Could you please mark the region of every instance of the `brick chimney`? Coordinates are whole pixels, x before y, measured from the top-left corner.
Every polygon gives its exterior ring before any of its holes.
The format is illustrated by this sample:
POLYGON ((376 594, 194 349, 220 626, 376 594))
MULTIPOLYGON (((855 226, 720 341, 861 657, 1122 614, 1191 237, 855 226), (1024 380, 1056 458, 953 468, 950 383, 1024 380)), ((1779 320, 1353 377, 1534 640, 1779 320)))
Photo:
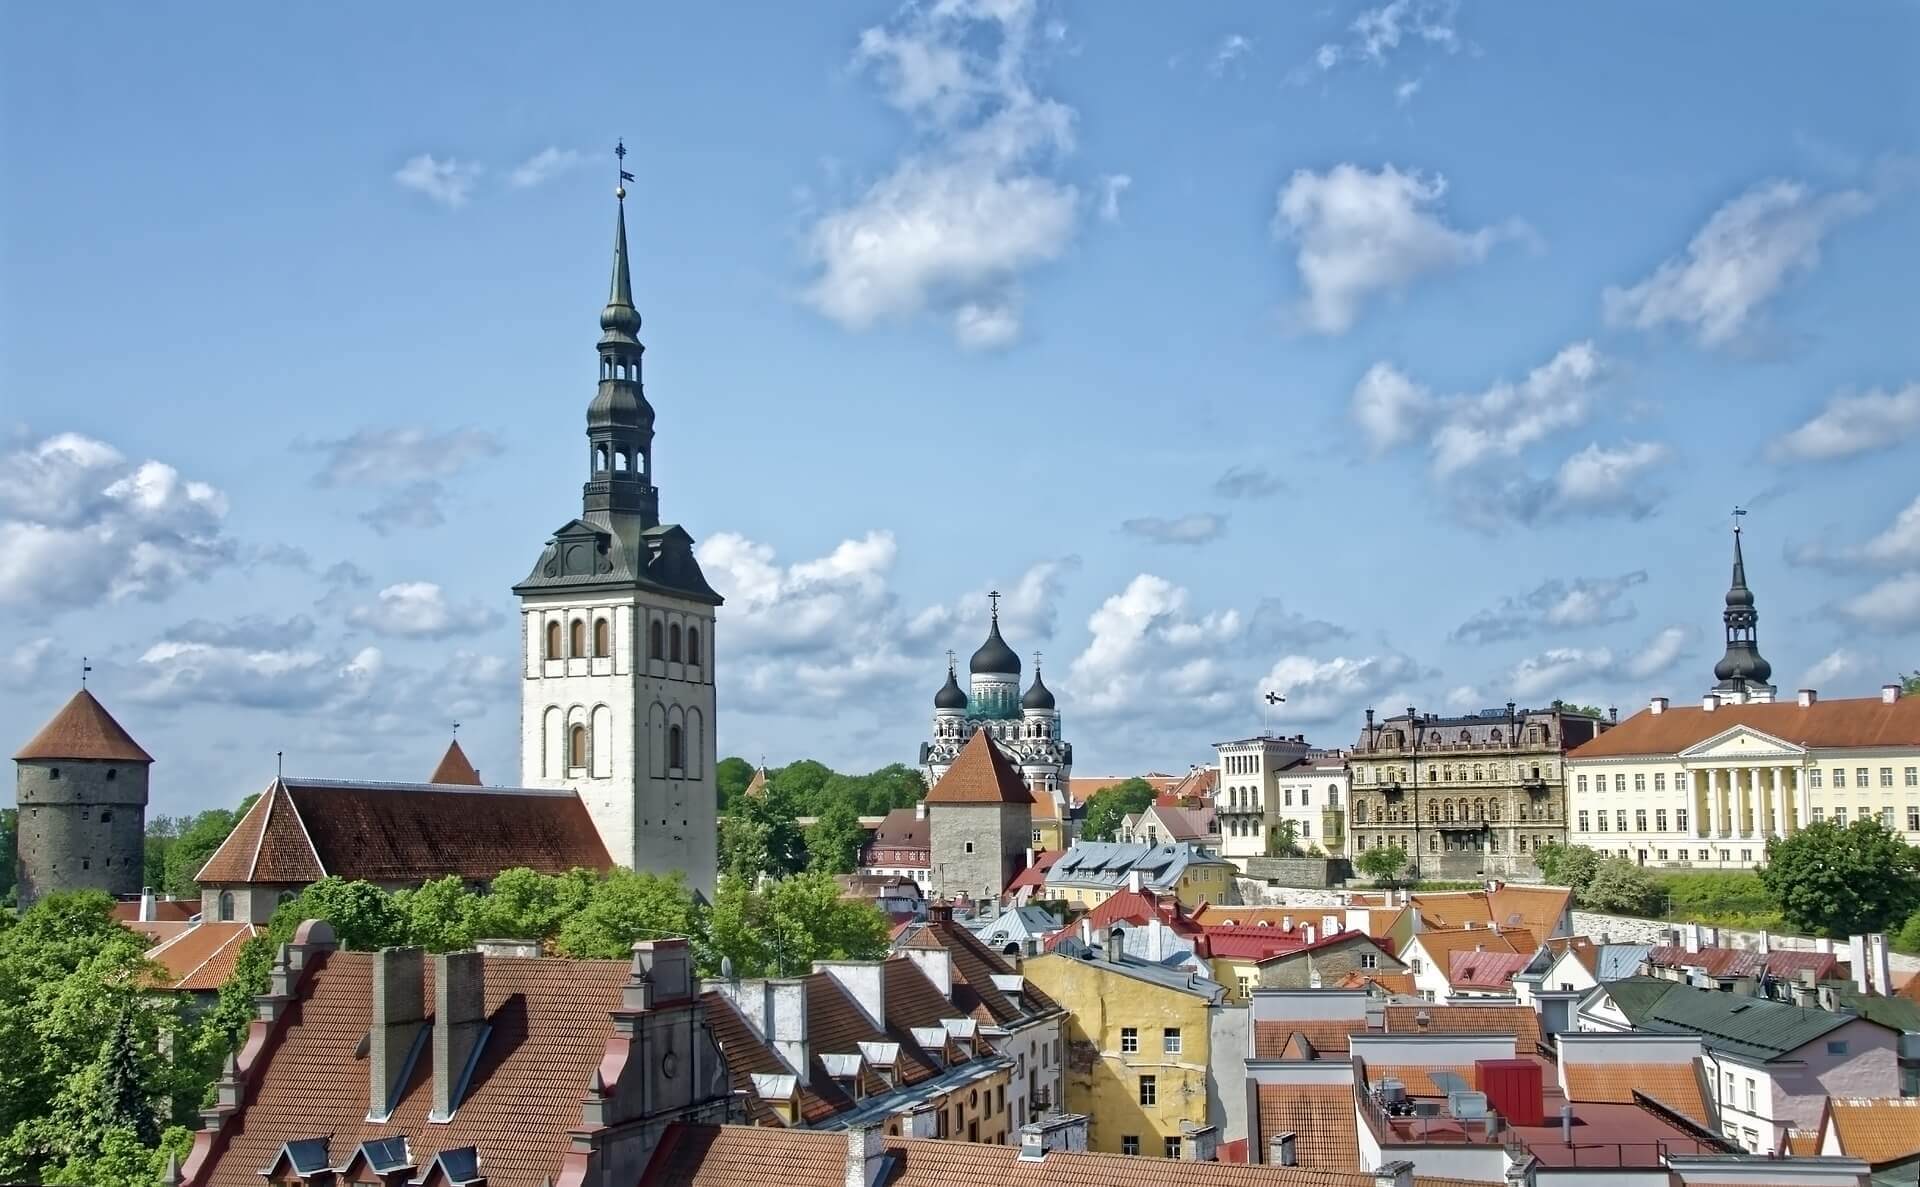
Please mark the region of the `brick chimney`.
POLYGON ((1272 1135, 1269 1139, 1268 1148, 1268 1165, 1291 1167, 1297 1165, 1297 1135, 1293 1130, 1272 1135))
POLYGON ((435 955, 434 1020, 431 1039, 433 1064, 433 1102, 429 1122, 451 1121, 465 1094, 485 1031, 484 956, 476 950, 435 955))
POLYGON ((765 1038, 795 1071, 800 1084, 804 1086, 810 1083, 810 1051, 807 1021, 807 984, 799 978, 766 981, 768 995, 765 1038))
POLYGON ((844 1187, 877 1187, 888 1162, 884 1127, 879 1123, 870 1122, 852 1126, 847 1130, 845 1164, 844 1187))
POLYGON ((1413 1187, 1414 1165, 1410 1160, 1394 1160, 1383 1164, 1373 1172, 1375 1187, 1413 1187))
POLYGON ((369 1034, 369 1075, 368 1120, 382 1124, 388 1119, 415 1059, 425 1026, 424 977, 424 954, 418 947, 385 948, 373 955, 371 981, 372 1007, 369 1034))
MULTIPOLYGON (((814 973, 826 973, 852 998, 875 1029, 885 1031, 887 1027, 884 968, 881 961, 834 960, 813 962, 814 973)), ((950 989, 943 996, 950 996, 950 989)))

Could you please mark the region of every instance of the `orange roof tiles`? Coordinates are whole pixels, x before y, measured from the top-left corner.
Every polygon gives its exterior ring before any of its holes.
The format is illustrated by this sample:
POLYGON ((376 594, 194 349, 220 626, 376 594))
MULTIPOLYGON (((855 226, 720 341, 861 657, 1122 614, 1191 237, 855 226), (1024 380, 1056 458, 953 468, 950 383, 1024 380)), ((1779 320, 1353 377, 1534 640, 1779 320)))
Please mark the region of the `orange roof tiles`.
POLYGON ((1524 1006, 1459 1004, 1455 1005, 1387 1005, 1384 1014, 1385 1032, 1392 1034, 1456 1034, 1513 1035, 1516 1040, 1516 1054, 1530 1054, 1540 1042, 1539 1018, 1532 1009, 1524 1006), (1420 1018, 1423 1014, 1427 1017, 1423 1026, 1420 1018))
POLYGON ((1567 1099, 1575 1103, 1634 1103, 1634 1092, 1640 1092, 1699 1124, 1710 1125, 1710 1115, 1701 1074, 1691 1061, 1682 1063, 1571 1063, 1563 1065, 1567 1099))
POLYGON ((481 782, 478 772, 472 765, 457 740, 453 740, 429 779, 429 783, 480 786, 481 782))
POLYGON ((1859 748, 1920 745, 1920 697, 1904 696, 1889 704, 1878 697, 1819 700, 1804 708, 1794 700, 1764 704, 1724 705, 1710 712, 1699 706, 1673 706, 1658 714, 1645 709, 1568 753, 1569 760, 1630 755, 1662 755, 1676 753, 1741 725, 1782 740, 1808 748, 1859 748))
POLYGON ((1435 964, 1443 968, 1450 968, 1455 953, 1483 951, 1510 954, 1530 954, 1537 948, 1530 932, 1499 932, 1484 928, 1421 931, 1414 935, 1410 944, 1419 944, 1435 964))
POLYGON ((81 688, 14 757, 18 760, 47 760, 60 759, 114 761, 149 764, 154 761, 87 689, 81 688))
POLYGON ((1335 1056, 1344 1058, 1350 1050, 1350 1035, 1367 1034, 1367 1022, 1362 1016, 1349 1020, 1328 1020, 1324 1019, 1269 1021, 1254 1021, 1254 1057, 1261 1059, 1299 1058, 1287 1050, 1294 1036, 1303 1037, 1320 1057, 1335 1056))
POLYGON ((1843 1155, 1863 1159, 1878 1169, 1885 1163, 1902 1161, 1920 1154, 1920 1098, 1882 1099, 1833 1098, 1829 1103, 1829 1123, 1834 1127, 1843 1155))
POLYGON ((1257 1090, 1258 1131, 1249 1137, 1260 1143, 1262 1149, 1277 1134, 1294 1132, 1296 1165, 1311 1169, 1354 1171, 1360 1170, 1355 1101, 1352 1086, 1341 1084, 1261 1084, 1257 1090))
MULTIPOLYGON (((493 1184, 531 1186, 549 1177, 558 1178, 587 1079, 600 1063, 629 970, 627 962, 519 958, 486 961, 483 1004, 493 1031, 479 1052, 466 1098, 450 1122, 430 1124, 432 1060, 418 1059, 388 1123, 369 1123, 367 1059, 354 1051, 371 1024, 371 953, 331 952, 313 956, 299 1005, 298 1024, 286 1027, 273 1046, 227 1148, 206 1168, 206 1187, 261 1187, 260 1173, 290 1138, 331 1136, 329 1156, 337 1166, 360 1141, 406 1135, 417 1167, 424 1167, 439 1151, 477 1145, 493 1184)), ((424 992, 431 1011, 435 967, 427 961, 424 992)))
POLYGON ((1015 974, 1016 970, 966 928, 953 923, 949 914, 934 917, 925 922, 908 924, 895 938, 895 949, 943 949, 949 954, 952 976, 952 999, 955 1006, 984 1024, 998 1025, 1054 1011, 1059 1006, 1036 986, 1029 983, 1022 989, 1022 1003, 1019 1007, 991 978, 1015 974))
POLYGON ((1377 987, 1388 994, 1411 995, 1418 992, 1411 972, 1376 972, 1355 970, 1348 973, 1335 988, 1347 989, 1377 987))
POLYGON ((1032 794, 1017 769, 993 741, 988 730, 978 730, 962 747, 951 765, 925 798, 927 804, 1032 803, 1032 794))
POLYGON ((226 921, 204 921, 173 936, 149 950, 146 958, 164 969, 162 987, 175 991, 216 992, 231 974, 241 948, 259 930, 250 923, 226 921))
POLYGON ((197 882, 304 884, 328 875, 385 883, 417 883, 452 874, 468 881, 488 881, 504 869, 522 866, 547 874, 560 874, 577 867, 605 871, 613 864, 581 800, 572 792, 414 784, 341 783, 280 779, 261 797, 197 875, 197 882))

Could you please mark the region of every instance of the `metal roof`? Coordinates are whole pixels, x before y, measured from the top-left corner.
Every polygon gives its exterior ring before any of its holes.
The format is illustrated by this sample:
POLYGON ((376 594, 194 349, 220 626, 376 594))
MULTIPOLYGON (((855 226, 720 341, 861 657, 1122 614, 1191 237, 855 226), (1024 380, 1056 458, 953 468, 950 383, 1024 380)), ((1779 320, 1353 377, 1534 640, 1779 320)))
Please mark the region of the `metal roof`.
POLYGON ((1710 1051, 1764 1061, 1780 1058, 1857 1019, 1858 1015, 1800 1006, 1718 990, 1710 990, 1650 977, 1634 977, 1604 986, 1638 1031, 1697 1035, 1710 1051))

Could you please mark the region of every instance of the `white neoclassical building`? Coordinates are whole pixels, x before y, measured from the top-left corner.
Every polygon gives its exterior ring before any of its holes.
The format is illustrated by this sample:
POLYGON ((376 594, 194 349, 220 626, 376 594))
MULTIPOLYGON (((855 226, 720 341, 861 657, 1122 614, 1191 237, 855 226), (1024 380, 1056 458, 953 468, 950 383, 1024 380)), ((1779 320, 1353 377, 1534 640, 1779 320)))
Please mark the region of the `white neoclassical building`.
POLYGON ((1345 856, 1348 776, 1344 752, 1312 748, 1302 735, 1282 737, 1264 736, 1215 743, 1217 776, 1214 800, 1220 834, 1219 853, 1245 872, 1248 859, 1267 856, 1270 839, 1286 823, 1290 823, 1295 844, 1303 853, 1317 850, 1331 857, 1345 856))
POLYGON ((1900 684, 1885 685, 1875 697, 1824 700, 1812 689, 1801 689, 1792 701, 1775 700, 1770 665, 1758 654, 1754 597, 1748 587, 1736 529, 1733 581, 1726 600, 1727 653, 1714 669, 1718 682, 1697 705, 1676 706, 1665 698, 1567 754, 1569 840, 1643 864, 1741 868, 1764 862, 1767 839, 1790 836, 1813 823, 1874 819, 1920 844, 1920 698, 1903 697, 1900 684))

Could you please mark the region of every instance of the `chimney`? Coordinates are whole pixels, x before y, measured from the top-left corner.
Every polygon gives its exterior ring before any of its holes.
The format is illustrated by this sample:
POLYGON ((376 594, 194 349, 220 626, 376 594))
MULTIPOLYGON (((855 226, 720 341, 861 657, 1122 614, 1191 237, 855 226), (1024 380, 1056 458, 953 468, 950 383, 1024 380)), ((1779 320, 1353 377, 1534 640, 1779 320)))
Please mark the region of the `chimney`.
POLYGON ((1873 992, 1867 945, 1867 937, 1863 935, 1855 935, 1848 938, 1848 947, 1850 970, 1858 993, 1867 994, 1873 992))
POLYGON ((689 945, 685 939, 675 938, 635 942, 632 946, 632 965, 629 979, 623 991, 623 1008, 630 1010, 652 1009, 656 1004, 685 1001, 695 996, 697 990, 689 945))
POLYGON ((850 1126, 847 1130, 844 1187, 877 1187, 886 1168, 887 1156, 884 1128, 877 1122, 850 1126))
POLYGON ((1182 1159, 1186 1161, 1207 1162, 1217 1162, 1218 1129, 1211 1125, 1196 1125, 1190 1122, 1181 1122, 1182 1159))
POLYGON ((368 1120, 381 1124, 387 1120, 410 1071, 425 1027, 424 979, 424 954, 420 948, 402 947, 379 950, 373 957, 371 983, 372 1006, 369 1033, 369 1073, 368 1120))
POLYGON ((1757 951, 1763 955, 1769 954, 1772 950, 1770 932, 1763 928, 1758 933, 1756 945, 1757 951))
POLYGON ((1882 686, 1881 691, 1881 699, 1884 704, 1894 704, 1902 697, 1902 685, 1895 683, 1890 683, 1882 686))
POLYGON ((1384 1163, 1372 1173, 1375 1187, 1413 1187, 1414 1173, 1414 1163, 1406 1160, 1397 1160, 1384 1163))
POLYGON ((432 1028, 433 1086, 432 1123, 451 1120, 463 1097, 485 1033, 484 956, 476 950, 435 955, 434 1022, 432 1028))
POLYGON ((1156 963, 1164 959, 1166 954, 1165 926, 1157 914, 1149 918, 1147 926, 1147 958, 1156 963))
POLYGON ((1871 991, 1880 996, 1892 996, 1892 991, 1890 958, 1887 937, 1884 933, 1874 933, 1867 936, 1868 948, 1868 962, 1874 983, 1871 991))
POLYGON ((1797 700, 1799 707, 1804 708, 1810 707, 1817 703, 1818 695, 1817 690, 1810 688, 1798 689, 1797 700))
POLYGON ((1608 711, 1608 715, 1610 722, 1617 723, 1619 718, 1619 711, 1617 706, 1609 706, 1608 711))
POLYGON ((1683 930, 1685 950, 1690 953, 1697 953, 1701 950, 1702 942, 1702 932, 1701 925, 1696 922, 1684 925, 1683 930))
POLYGON ((951 998, 953 993, 952 959, 950 953, 944 948, 931 949, 909 948, 904 951, 907 956, 934 985, 944 997, 951 998))
POLYGON ((766 1038, 776 1051, 796 1073, 799 1085, 806 1086, 810 1081, 810 1055, 807 1024, 807 985, 802 979, 779 979, 766 982, 769 998, 767 1016, 768 1020, 766 1038))
MULTIPOLYGON (((876 1030, 885 1032, 887 1024, 883 965, 881 961, 834 960, 814 962, 812 968, 815 973, 825 972, 851 997, 876 1030)), ((943 949, 939 955, 947 955, 943 949)), ((950 989, 942 995, 950 995, 950 989)))
POLYGON ((1293 917, 1289 914, 1283 914, 1282 925, 1282 930, 1291 932, 1293 929, 1293 917))
POLYGON ((1144 890, 1144 877, 1142 871, 1135 869, 1128 871, 1127 880, 1127 887, 1130 892, 1139 893, 1144 890))
POLYGON ((1268 1145, 1268 1165, 1291 1167, 1297 1165, 1297 1135, 1293 1130, 1272 1135, 1268 1145))
POLYGON ((940 1107, 931 1101, 921 1101, 909 1110, 905 1136, 911 1139, 932 1139, 936 1137, 940 1116, 940 1107))
POLYGON ((153 889, 149 886, 142 889, 139 905, 138 922, 155 922, 155 895, 153 889))
POLYGON ((914 810, 916 820, 923 820, 927 819, 927 809, 925 800, 923 799, 916 803, 914 810))
POLYGON ((1573 1107, 1570 1103, 1562 1104, 1560 1112, 1560 1127, 1563 1144, 1570 1147, 1572 1143, 1573 1113, 1573 1107))
POLYGON ((1791 1004, 1802 1007, 1816 1007, 1819 1001, 1814 969, 1800 969, 1791 988, 1791 1004))
POLYGON ((1663 714, 1668 708, 1670 704, 1669 698, 1662 696, 1651 698, 1649 705, 1650 713, 1656 715, 1663 714))
POLYGON ((1702 709, 1708 712, 1712 712, 1716 711, 1720 704, 1720 699, 1716 694, 1708 693, 1702 698, 1702 709))

